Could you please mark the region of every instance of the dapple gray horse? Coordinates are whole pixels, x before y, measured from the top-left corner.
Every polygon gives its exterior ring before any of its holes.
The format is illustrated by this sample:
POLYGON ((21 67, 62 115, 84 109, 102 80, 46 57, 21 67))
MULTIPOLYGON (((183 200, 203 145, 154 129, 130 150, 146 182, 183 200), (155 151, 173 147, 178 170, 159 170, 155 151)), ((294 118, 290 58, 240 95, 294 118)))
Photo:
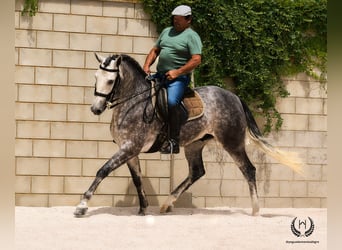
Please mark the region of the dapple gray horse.
MULTIPOLYGON (((148 204, 142 183, 142 177, 138 155, 143 152, 149 152, 163 126, 163 122, 155 116, 151 98, 151 83, 146 80, 146 74, 141 67, 132 57, 125 55, 113 55, 106 58, 95 54, 100 66, 96 73, 95 98, 90 110, 96 115, 100 115, 108 106, 112 107, 113 112, 110 130, 114 141, 119 146, 119 150, 99 169, 93 182, 84 194, 80 204, 76 207, 75 216, 81 216, 85 214, 88 208, 87 203, 94 193, 100 182, 114 170, 126 163, 129 169, 138 194, 140 206, 139 214, 144 216, 148 204), (144 119, 145 115, 153 118, 148 122, 144 119)), ((180 145, 184 147, 185 156, 189 166, 189 175, 169 196, 165 203, 161 207, 161 213, 169 211, 177 198, 205 173, 202 157, 202 151, 205 145, 211 140, 216 140, 231 156, 248 182, 252 205, 252 214, 257 215, 259 211, 258 199, 255 174, 256 170, 246 154, 245 147, 246 136, 250 137, 263 151, 272 156, 285 165, 289 166, 295 171, 299 172, 301 168, 301 162, 294 157, 273 147, 263 139, 249 108, 234 94, 221 88, 213 86, 197 87, 195 89, 201 97, 204 103, 205 109, 202 117, 186 122, 182 127, 180 137, 180 145)))

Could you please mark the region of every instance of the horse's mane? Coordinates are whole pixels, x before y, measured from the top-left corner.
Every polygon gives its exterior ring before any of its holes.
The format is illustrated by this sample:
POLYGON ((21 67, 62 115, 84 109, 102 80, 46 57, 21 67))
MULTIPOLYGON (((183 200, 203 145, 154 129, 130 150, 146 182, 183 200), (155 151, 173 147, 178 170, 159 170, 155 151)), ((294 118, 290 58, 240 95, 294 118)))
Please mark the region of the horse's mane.
POLYGON ((122 61, 129 65, 132 70, 135 70, 144 77, 147 75, 146 73, 140 65, 135 59, 130 56, 125 54, 121 54, 122 61))

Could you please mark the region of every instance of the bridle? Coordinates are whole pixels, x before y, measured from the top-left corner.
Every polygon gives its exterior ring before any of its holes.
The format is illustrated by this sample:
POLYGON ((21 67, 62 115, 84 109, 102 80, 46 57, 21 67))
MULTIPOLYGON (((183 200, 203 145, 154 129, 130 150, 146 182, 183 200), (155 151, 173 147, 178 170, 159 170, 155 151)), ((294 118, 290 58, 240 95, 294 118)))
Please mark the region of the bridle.
POLYGON ((112 87, 112 90, 107 94, 102 93, 97 91, 96 84, 95 82, 95 84, 94 95, 97 96, 103 97, 107 100, 106 101, 107 108, 111 108, 114 107, 113 105, 115 93, 115 88, 116 90, 117 85, 119 85, 121 81, 121 79, 119 75, 119 68, 115 69, 109 69, 105 67, 102 66, 102 64, 100 64, 99 68, 107 72, 114 73, 118 73, 114 81, 114 83, 112 87))
MULTIPOLYGON (((122 99, 118 98, 114 99, 116 92, 115 94, 115 89, 120 85, 121 81, 119 68, 113 69, 109 69, 105 67, 101 63, 99 67, 102 70, 112 73, 118 73, 115 80, 110 93, 106 94, 97 91, 96 88, 96 82, 95 85, 94 95, 106 98, 106 105, 108 109, 114 108, 114 107, 124 103, 127 101, 132 99, 147 92, 151 92, 147 98, 151 101, 154 111, 150 117, 147 116, 147 110, 148 102, 146 102, 146 106, 145 106, 143 114, 143 118, 144 122, 150 123, 153 121, 155 114, 156 110, 155 109, 155 98, 157 95, 155 92, 155 88, 156 88, 158 84, 159 86, 163 84, 159 83, 157 83, 150 74, 146 76, 145 80, 151 84, 152 85, 148 88, 140 92, 122 99)), ((111 60, 115 60, 112 56, 108 62, 104 64, 108 66, 111 60)))

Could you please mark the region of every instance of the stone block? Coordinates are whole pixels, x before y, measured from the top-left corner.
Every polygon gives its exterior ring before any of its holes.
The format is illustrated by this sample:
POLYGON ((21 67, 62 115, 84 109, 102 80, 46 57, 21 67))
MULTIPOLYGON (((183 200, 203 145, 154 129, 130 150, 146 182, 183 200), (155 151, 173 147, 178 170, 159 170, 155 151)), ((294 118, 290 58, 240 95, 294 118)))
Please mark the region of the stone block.
POLYGON ((102 1, 86 0, 88 1, 80 0, 75 0, 71 1, 71 12, 72 14, 89 15, 102 15, 102 1))
POLYGON ((308 149, 307 158, 307 163, 310 164, 321 164, 326 165, 327 163, 327 149, 325 148, 319 149, 321 148, 311 148, 313 149, 308 149))
POLYGON ((89 141, 67 141, 66 144, 66 153, 67 157, 84 158, 96 158, 97 156, 97 151, 98 149, 97 142, 89 141))
POLYGON ((16 102, 15 105, 15 119, 18 120, 33 120, 33 111, 34 105, 31 103, 20 103, 16 102))
POLYGON ((284 114, 282 115, 283 121, 282 130, 307 130, 308 128, 308 115, 302 114, 303 115, 289 114, 284 114))
POLYGON ((38 48, 55 49, 68 49, 69 47, 69 34, 65 32, 58 32, 42 31, 38 31, 37 34, 37 46, 38 48))
POLYGON ((273 146, 280 147, 294 147, 295 143, 295 132, 293 131, 289 131, 279 130, 281 131, 269 133, 270 134, 267 139, 273 146))
POLYGON ((273 178, 270 182, 270 180, 262 181, 257 182, 257 190, 259 197, 264 197, 262 198, 269 197, 279 197, 279 181, 274 181, 273 178))
POLYGON ((325 182, 319 181, 309 181, 308 184, 308 197, 322 197, 326 198, 328 194, 328 189, 326 180, 325 182))
POLYGON ((78 122, 97 122, 98 120, 98 116, 93 115, 90 110, 90 106, 88 105, 79 105, 69 104, 67 110, 67 121, 78 122))
POLYGON ((54 158, 50 160, 50 175, 55 176, 55 175, 68 176, 80 176, 82 171, 82 160, 80 159, 68 159, 58 158, 54 158))
POLYGON ((49 197, 48 205, 49 207, 62 206, 75 206, 79 203, 80 199, 80 195, 73 195, 67 194, 69 195, 57 194, 50 194, 49 197))
POLYGON ((61 68, 53 68, 37 67, 36 70, 36 82, 37 84, 56 85, 67 85, 68 83, 68 73, 67 69, 61 68))
POLYGON ((35 82, 35 76, 34 67, 26 66, 16 66, 15 69, 15 79, 14 77, 15 83, 19 83, 32 84, 35 82))
POLYGON ((53 14, 49 13, 42 13, 38 12, 35 16, 20 16, 20 27, 21 29, 36 30, 52 30, 53 16, 53 14))
POLYGON ((310 115, 309 118, 309 130, 312 131, 327 131, 327 116, 325 115, 310 115))
POLYGON ((48 175, 49 173, 49 159, 47 158, 34 158, 18 157, 16 160, 16 174, 19 175, 48 175))
MULTIPOLYGON (((99 151, 98 153, 98 157, 104 159, 108 159, 112 157, 119 149, 118 146, 111 141, 106 141, 108 142, 100 141, 102 142, 98 142, 99 151)), ((111 137, 108 137, 109 140, 111 140, 111 137)))
POLYGON ((222 196, 231 196, 242 197, 249 196, 249 190, 247 182, 242 180, 222 180, 222 184, 220 180, 219 182, 219 189, 216 191, 218 192, 216 196, 218 196, 222 194, 222 196))
POLYGON ((84 88, 80 87, 76 87, 58 86, 53 86, 52 89, 52 102, 57 103, 67 103, 78 104, 82 104, 84 100, 84 88))
POLYGON ((113 140, 110 138, 112 138, 110 133, 109 126, 108 124, 94 123, 86 123, 88 124, 84 124, 84 131, 83 138, 86 140, 97 140, 95 141, 102 140, 113 140))
POLYGON ((293 201, 293 207, 296 208, 319 208, 321 207, 321 203, 320 198, 294 198, 293 201))
POLYGON ((271 197, 273 198, 265 198, 265 205, 263 205, 267 208, 286 208, 293 207, 293 199, 291 198, 275 198, 271 197))
POLYGON ((296 139, 295 147, 299 147, 318 148, 322 147, 326 147, 327 143, 327 136, 326 132, 303 131, 302 131, 296 131, 295 135, 296 139))
MULTIPOLYGON (((196 182, 190 187, 189 191, 193 193, 194 196, 220 196, 221 181, 219 180, 204 180, 201 179, 196 182)), ((227 188, 223 187, 222 188, 222 195, 227 195, 228 191, 224 190, 227 188)))
MULTIPOLYGON (((82 176, 90 176, 95 177, 98 170, 104 165, 107 160, 101 159, 82 159, 82 176)), ((110 175, 112 175, 111 173, 110 175)))
POLYGON ((51 139, 72 139, 76 140, 78 139, 82 139, 83 135, 83 125, 79 123, 73 123, 57 122, 53 122, 55 123, 51 123, 51 139))
POLYGON ((65 157, 65 141, 59 140, 34 140, 33 143, 33 156, 40 157, 65 157))
POLYGON ((149 177, 170 177, 170 165, 167 163, 169 162, 165 162, 150 160, 146 160, 146 176, 149 177))
POLYGON ((303 175, 295 173, 294 174, 294 180, 302 180, 306 181, 313 180, 317 181, 322 180, 322 166, 320 165, 315 165, 305 164, 302 168, 304 173, 303 175))
POLYGON ((50 137, 50 123, 48 122, 28 121, 17 121, 17 137, 20 138, 39 138, 41 139, 46 138, 46 139, 50 137))
POLYGON ((133 40, 133 53, 140 53, 145 54, 149 53, 149 52, 154 45, 155 44, 155 40, 154 38, 138 37, 134 37, 133 40))
POLYGON ((109 2, 105 2, 107 1, 103 2, 103 16, 118 17, 124 17, 133 18, 134 16, 134 5, 133 3, 109 2))
POLYGON ((62 13, 69 14, 70 12, 70 0, 61 0, 57 1, 40 1, 39 4, 39 12, 43 12, 58 13, 62 13))
POLYGON ((36 47, 37 35, 36 31, 30 30, 15 30, 15 41, 14 45, 17 47, 32 47, 32 48, 36 47))
POLYGON ((99 195, 97 194, 92 197, 88 204, 91 208, 91 206, 106 206, 111 207, 113 206, 113 202, 114 198, 113 195, 99 195))
POLYGON ((20 139, 16 138, 15 141, 15 156, 31 156, 33 155, 33 151, 32 140, 30 139, 20 139))
MULTIPOLYGON (((150 178, 146 177, 148 178, 143 178, 143 184, 145 191, 147 195, 159 195, 159 193, 158 193, 160 189, 159 184, 160 186, 159 178, 150 178)), ((130 194, 132 194, 136 195, 136 190, 133 184, 130 186, 132 187, 130 190, 130 194)))
POLYGON ((145 36, 143 37, 149 36, 149 21, 145 20, 128 19, 120 18, 119 17, 118 29, 118 33, 119 35, 128 36, 145 36))
POLYGON ((49 193, 63 193, 64 179, 64 177, 59 177, 43 176, 45 177, 39 176, 33 176, 32 179, 32 193, 40 193, 44 194, 49 193))
POLYGON ((77 69, 69 69, 69 73, 68 84, 72 86, 92 87, 93 88, 94 88, 95 82, 94 75, 95 77, 95 70, 77 69))
POLYGON ((89 177, 73 177, 67 176, 66 178, 65 176, 64 193, 65 194, 83 194, 89 187, 94 179, 95 178, 89 177))
POLYGON ((58 67, 78 68, 83 68, 84 66, 84 52, 80 51, 68 51, 58 50, 54 50, 53 53, 53 66, 58 67))
POLYGON ((117 34, 118 19, 117 18, 105 17, 99 17, 87 16, 86 23, 86 33, 91 33, 106 34, 113 35, 117 34))
POLYGON ((133 38, 129 36, 108 36, 106 35, 102 37, 102 51, 110 53, 132 53, 133 45, 133 38))
POLYGON ((160 178, 159 181, 159 192, 157 193, 164 195, 166 195, 170 194, 172 190, 170 190, 170 179, 168 178, 160 178))
POLYGON ((31 176, 16 176, 15 179, 15 192, 18 193, 30 193, 31 191, 31 176))
POLYGON ((128 187, 129 181, 128 183, 128 178, 116 177, 108 177, 104 179, 98 187, 96 193, 99 194, 128 194, 129 192, 128 187))
POLYGON ((15 194, 15 204, 18 206, 40 207, 47 207, 48 205, 48 195, 46 194, 15 194))
POLYGON ((53 29, 56 31, 77 32, 85 32, 85 16, 77 15, 76 15, 54 14, 54 22, 53 29))
POLYGON ((51 100, 51 88, 50 86, 30 85, 19 85, 18 88, 18 101, 25 102, 50 102, 51 100))
POLYGON ((288 97, 286 98, 278 98, 276 105, 276 107, 280 113, 295 113, 296 103, 296 99, 292 97, 288 97))
POLYGON ((101 50, 101 35, 83 34, 76 34, 72 33, 71 35, 70 33, 70 49, 77 50, 93 51, 97 51, 101 50))
POLYGON ((24 48, 20 48, 19 53, 20 53, 19 62, 20 65, 40 66, 51 66, 52 60, 52 51, 48 49, 38 49, 24 48))
POLYGON ((296 98, 296 113, 299 114, 323 114, 323 99, 317 98, 309 98, 311 99, 305 98, 296 98))
POLYGON ((65 104, 50 104, 44 103, 38 104, 38 103, 34 105, 34 119, 37 120, 56 121, 65 121, 66 119, 67 105, 65 104))
POLYGON ((312 98, 327 98, 327 83, 323 83, 323 84, 317 81, 311 81, 310 84, 310 92, 309 96, 312 98))
POLYGON ((287 181, 280 181, 280 196, 283 197, 306 197, 308 193, 307 187, 307 183, 304 181, 291 181, 293 182, 287 181))

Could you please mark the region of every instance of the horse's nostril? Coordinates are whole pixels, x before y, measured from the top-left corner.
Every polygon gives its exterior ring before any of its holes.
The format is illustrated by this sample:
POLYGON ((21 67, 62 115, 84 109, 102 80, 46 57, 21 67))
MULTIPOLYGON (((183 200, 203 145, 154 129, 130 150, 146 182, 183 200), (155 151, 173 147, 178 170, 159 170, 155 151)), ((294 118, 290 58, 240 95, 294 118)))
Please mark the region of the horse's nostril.
POLYGON ((100 115, 102 112, 102 110, 94 107, 92 105, 91 110, 93 113, 93 114, 98 115, 100 115))

